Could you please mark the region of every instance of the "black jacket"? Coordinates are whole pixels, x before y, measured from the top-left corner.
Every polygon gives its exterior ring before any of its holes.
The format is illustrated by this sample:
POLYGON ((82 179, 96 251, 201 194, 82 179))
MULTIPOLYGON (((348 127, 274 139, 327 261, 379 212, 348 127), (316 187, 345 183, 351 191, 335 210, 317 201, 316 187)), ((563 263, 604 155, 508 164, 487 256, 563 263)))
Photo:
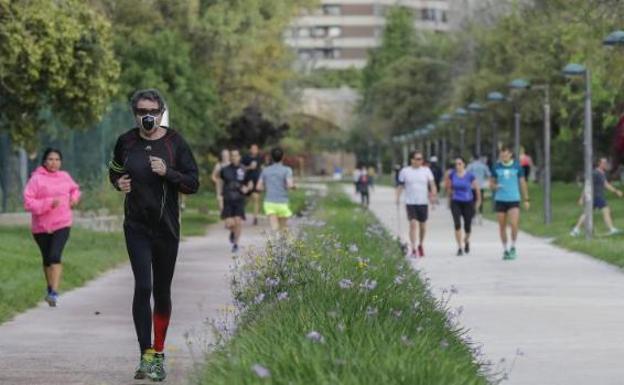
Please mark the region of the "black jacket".
POLYGON ((114 187, 118 189, 117 184, 118 179, 127 174, 131 179, 131 192, 126 195, 124 207, 125 217, 124 225, 131 230, 144 231, 154 235, 168 235, 178 239, 180 230, 179 211, 179 193, 190 194, 197 192, 199 186, 197 165, 189 146, 179 133, 171 129, 167 129, 165 136, 157 140, 146 140, 139 135, 139 128, 134 128, 119 137, 115 146, 113 159, 109 165, 109 178, 114 187), (162 158, 167 166, 166 175, 162 177, 153 172, 150 165, 149 156, 162 158))

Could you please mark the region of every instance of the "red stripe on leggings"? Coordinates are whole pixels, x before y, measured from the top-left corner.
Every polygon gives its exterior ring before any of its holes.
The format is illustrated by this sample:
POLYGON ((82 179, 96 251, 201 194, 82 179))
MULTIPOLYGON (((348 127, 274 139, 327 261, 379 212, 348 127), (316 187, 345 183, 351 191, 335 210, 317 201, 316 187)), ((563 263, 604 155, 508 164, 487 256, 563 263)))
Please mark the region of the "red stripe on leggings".
POLYGON ((154 313, 153 317, 154 329, 154 347, 153 347, 156 352, 162 352, 164 349, 164 344, 170 319, 170 314, 164 314, 154 313))

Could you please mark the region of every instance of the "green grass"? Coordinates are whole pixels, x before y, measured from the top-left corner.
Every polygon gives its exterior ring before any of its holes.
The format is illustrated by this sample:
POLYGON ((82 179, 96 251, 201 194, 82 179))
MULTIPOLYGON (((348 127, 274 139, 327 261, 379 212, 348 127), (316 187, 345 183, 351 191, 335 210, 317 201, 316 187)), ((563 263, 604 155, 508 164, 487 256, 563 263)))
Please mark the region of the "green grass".
MULTIPOLYGON (((593 240, 587 242, 584 237, 574 238, 568 235, 582 212, 582 208, 577 203, 582 187, 576 184, 558 183, 553 183, 553 222, 549 225, 544 225, 543 214, 543 200, 542 187, 532 183, 530 187, 530 193, 532 208, 528 211, 522 211, 521 218, 521 229, 529 233, 539 236, 553 238, 555 244, 576 251, 585 253, 624 268, 624 236, 605 236, 608 230, 604 224, 601 212, 596 211, 594 216, 595 236, 593 240)), ((611 208, 616 227, 624 228, 624 199, 619 199, 613 194, 608 192, 607 198, 611 208)), ((491 202, 486 202, 486 214, 489 218, 494 219, 494 214, 491 208, 491 202)))
POLYGON ((375 384, 488 384, 470 349, 460 339, 461 330, 457 330, 442 305, 432 299, 427 289, 402 255, 399 246, 370 214, 362 211, 335 187, 322 202, 316 218, 324 222, 307 227, 302 238, 269 244, 267 255, 250 256, 239 268, 233 288, 240 308, 247 308, 239 318, 239 326, 234 335, 210 355, 199 384, 375 384), (271 377, 261 378, 251 369, 256 364, 269 370, 271 377), (312 330, 321 334, 323 342, 315 342, 306 337, 312 330), (344 279, 352 280, 352 288, 341 288, 338 283, 344 279), (376 281, 376 287, 367 289, 360 287, 367 282, 376 281), (279 301, 277 293, 288 293, 288 299, 279 301), (259 304, 259 295, 266 296, 259 304))
MULTIPOLYGON (((46 286, 43 274, 40 252, 36 245, 28 228, 24 227, 2 227, 2 242, 0 242, 0 255, 2 255, 2 269, 0 269, 0 323, 8 320, 16 314, 34 306, 43 299, 46 291, 46 286)), ((64 271, 61 286, 61 292, 80 286, 107 270, 127 260, 125 245, 121 232, 113 233, 99 233, 78 229, 73 229, 63 257, 64 271)))

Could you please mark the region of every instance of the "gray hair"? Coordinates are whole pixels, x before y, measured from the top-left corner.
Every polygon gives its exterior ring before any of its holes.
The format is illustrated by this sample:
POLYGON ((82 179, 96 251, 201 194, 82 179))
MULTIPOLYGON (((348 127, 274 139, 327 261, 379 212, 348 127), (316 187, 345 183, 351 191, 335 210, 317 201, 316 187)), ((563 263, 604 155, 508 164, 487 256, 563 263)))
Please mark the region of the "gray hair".
POLYGON ((148 100, 156 102, 159 104, 159 109, 164 112, 165 106, 165 100, 157 89, 143 89, 141 90, 137 90, 132 96, 130 100, 130 105, 133 112, 135 111, 140 100, 148 100))

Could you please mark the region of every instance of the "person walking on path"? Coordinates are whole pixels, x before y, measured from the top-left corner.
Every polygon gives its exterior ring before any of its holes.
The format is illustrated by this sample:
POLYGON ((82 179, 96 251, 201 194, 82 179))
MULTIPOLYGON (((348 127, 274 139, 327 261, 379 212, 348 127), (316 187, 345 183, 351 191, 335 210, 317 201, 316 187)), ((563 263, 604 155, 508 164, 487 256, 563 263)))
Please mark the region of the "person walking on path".
POLYGON ((61 170, 62 162, 62 153, 56 149, 49 148, 44 151, 41 165, 33 173, 26 186, 23 194, 25 210, 32 213, 31 229, 33 236, 40 250, 43 261, 43 270, 47 285, 47 292, 45 299, 49 306, 54 307, 58 304, 58 293, 62 272, 62 254, 69 237, 73 219, 72 214, 72 208, 78 204, 81 194, 78 184, 72 178, 69 173, 61 170))
POLYGON ((221 169, 219 176, 220 184, 222 187, 221 194, 223 202, 223 208, 221 212, 221 218, 224 220, 226 228, 230 231, 229 240, 232 245, 232 252, 235 253, 239 251, 239 242, 242 231, 242 223, 245 219, 245 197, 253 188, 253 181, 247 178, 248 175, 244 167, 241 163, 241 157, 239 149, 230 149, 231 162, 229 165, 221 169))
MULTIPOLYGON (((482 224, 483 202, 485 191, 489 186, 489 180, 491 176, 491 171, 487 166, 483 158, 476 154, 467 168, 467 171, 475 176, 476 180, 476 189, 478 189, 480 193, 481 199, 480 204, 476 205, 476 211, 478 215, 477 219, 479 224, 482 224)), ((476 200, 477 195, 475 190, 473 191, 476 200)))
POLYGON ((214 166, 213 170, 211 174, 211 179, 215 185, 215 188, 219 210, 223 210, 223 198, 221 193, 222 189, 221 182, 219 175, 222 169, 230 164, 230 153, 228 149, 223 149, 220 154, 220 158, 218 162, 214 166))
POLYGON ((530 205, 527 182, 523 171, 518 162, 514 160, 512 152, 509 146, 503 146, 500 151, 500 159, 494 166, 492 172, 492 176, 490 180, 490 187, 494 194, 495 206, 499 227, 500 238, 504 249, 503 260, 512 260, 517 257, 516 244, 519 229, 520 209, 521 194, 522 195, 525 209, 528 210, 530 205), (509 221, 511 228, 511 246, 509 247, 507 231, 507 225, 509 221))
POLYGON ((361 206, 366 209, 369 205, 370 201, 370 189, 373 188, 373 177, 369 175, 367 168, 363 165, 360 170, 359 177, 356 183, 356 191, 360 194, 361 202, 361 206))
POLYGON ((437 195, 437 191, 434 177, 430 169, 424 165, 424 161, 423 154, 417 150, 410 153, 410 166, 404 167, 399 174, 399 185, 396 189, 396 204, 399 205, 401 194, 405 191, 404 198, 406 206, 407 215, 410 225, 411 257, 425 257, 423 244, 426 233, 426 224, 428 216, 429 203, 435 202, 437 195))
POLYGON ((462 157, 455 158, 455 168, 447 173, 445 177, 445 189, 449 192, 450 200, 450 205, 455 231, 455 236, 458 247, 457 256, 461 256, 470 253, 470 243, 471 227, 475 212, 475 207, 478 207, 481 202, 481 191, 478 185, 478 181, 474 174, 466 170, 466 164, 462 157), (464 230, 462 235, 462 218, 463 220, 464 230))
POLYGON ((286 230, 288 220, 292 215, 289 205, 288 190, 295 188, 292 169, 282 163, 284 153, 281 148, 277 147, 271 150, 271 157, 273 164, 265 168, 261 174, 258 183, 258 191, 266 191, 263 207, 265 213, 269 218, 270 226, 273 231, 286 230))
POLYGON ((525 149, 523 148, 522 148, 520 156, 520 166, 522 167, 525 177, 526 180, 529 181, 531 176, 531 170, 533 166, 533 161, 530 155, 527 154, 525 149))
POLYGON ((436 187, 436 191, 440 192, 440 186, 442 181, 444 177, 444 173, 442 169, 438 163, 438 159, 435 155, 430 157, 429 163, 429 167, 431 170, 434 177, 434 179, 436 187))
POLYGON ((197 192, 199 186, 197 165, 190 148, 181 135, 174 130, 160 126, 165 108, 165 101, 156 89, 136 91, 129 102, 138 126, 119 136, 114 149, 114 155, 109 167, 109 179, 114 187, 125 194, 124 235, 135 282, 132 312, 141 355, 139 365, 135 373, 135 379, 149 378, 157 382, 166 379, 164 346, 171 315, 171 286, 178 250, 180 236, 179 193, 190 194, 197 192), (150 302, 153 293, 154 309, 153 314, 150 302), (155 333, 152 344, 152 325, 155 333))
POLYGON ((243 157, 242 163, 247 173, 247 179, 253 183, 253 187, 248 193, 251 197, 253 204, 253 225, 258 225, 258 217, 260 209, 260 195, 256 187, 257 185, 262 168, 262 157, 259 148, 257 144, 252 144, 249 149, 249 153, 243 157))
MULTIPOLYGON (((609 235, 613 235, 622 232, 616 228, 613 223, 610 207, 608 205, 605 195, 605 189, 615 193, 620 199, 623 195, 622 191, 615 188, 607 179, 606 174, 608 170, 608 160, 605 158, 600 158, 596 168, 592 173, 593 185, 593 205, 594 209, 601 210, 603 215, 603 219, 605 224, 609 230, 609 235)), ((577 222, 577 223, 570 233, 571 236, 576 236, 580 235, 580 230, 585 220, 585 214, 582 214, 577 222)), ((582 193, 578 202, 581 207, 584 203, 584 194, 582 193)))

